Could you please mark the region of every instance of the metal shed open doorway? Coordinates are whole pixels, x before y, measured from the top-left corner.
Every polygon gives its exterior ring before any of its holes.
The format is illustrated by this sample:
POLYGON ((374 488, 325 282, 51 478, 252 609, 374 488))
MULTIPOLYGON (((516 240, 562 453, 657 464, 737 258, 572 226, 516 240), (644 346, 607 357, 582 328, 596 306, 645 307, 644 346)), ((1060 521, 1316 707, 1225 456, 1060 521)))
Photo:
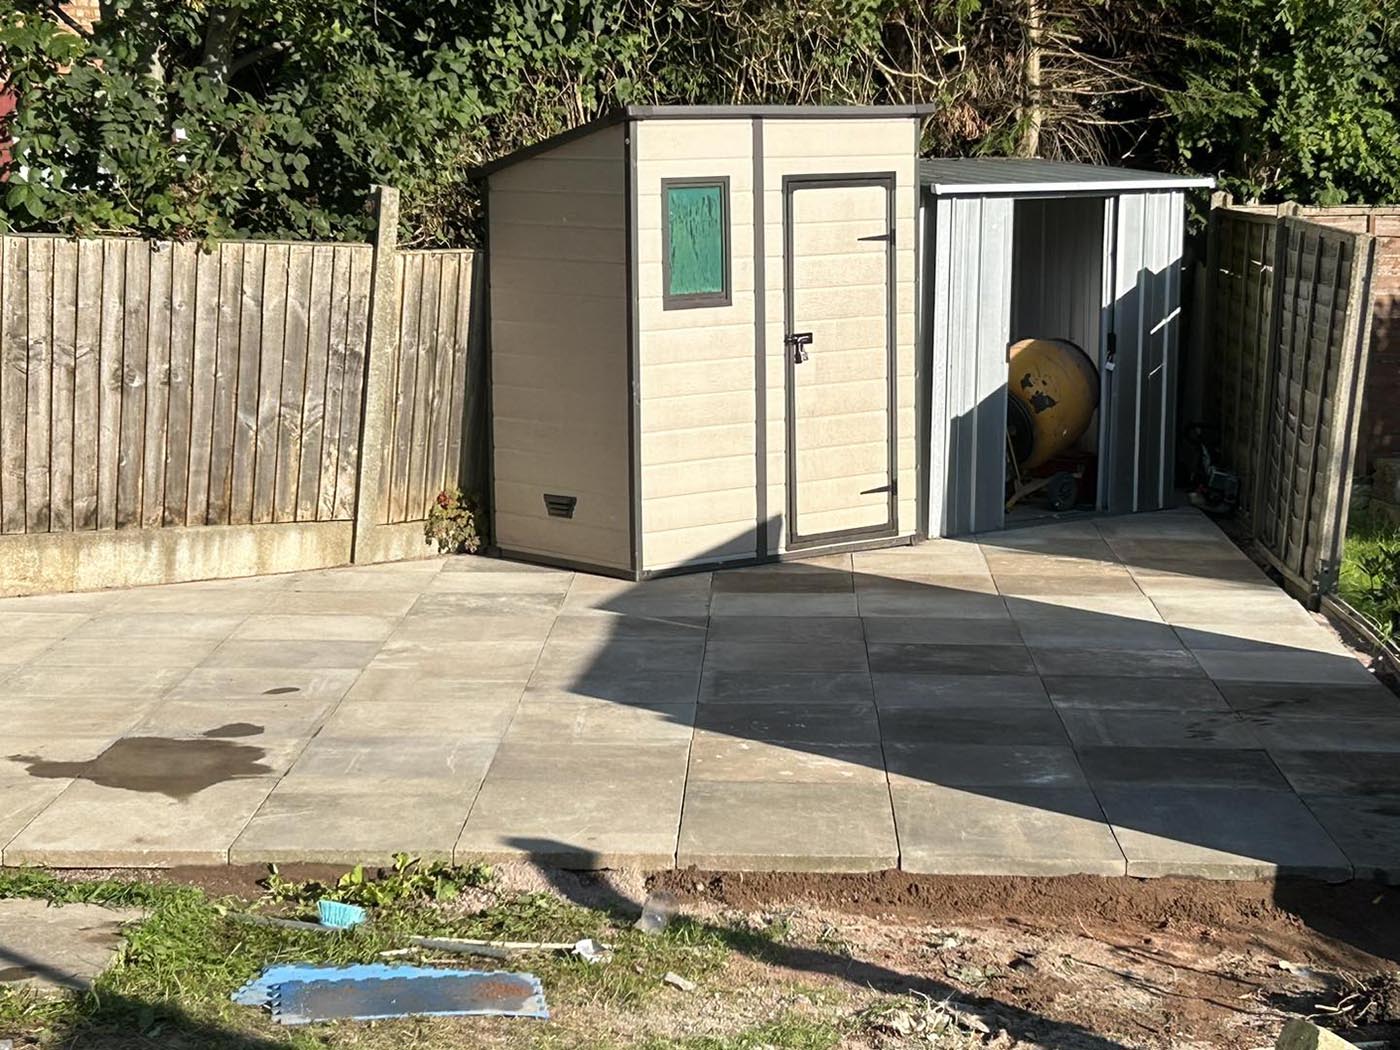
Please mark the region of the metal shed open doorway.
POLYGON ((1175 451, 1174 428, 1185 207, 1184 190, 1212 186, 1214 180, 1034 159, 920 160, 922 398, 920 447, 928 450, 921 482, 922 531, 929 535, 956 535, 1001 529, 1007 525, 1007 450, 1008 347, 1026 338, 1066 339, 1082 349, 1098 371, 1098 408, 1075 448, 1082 506, 1111 513, 1159 509, 1172 504, 1175 451))

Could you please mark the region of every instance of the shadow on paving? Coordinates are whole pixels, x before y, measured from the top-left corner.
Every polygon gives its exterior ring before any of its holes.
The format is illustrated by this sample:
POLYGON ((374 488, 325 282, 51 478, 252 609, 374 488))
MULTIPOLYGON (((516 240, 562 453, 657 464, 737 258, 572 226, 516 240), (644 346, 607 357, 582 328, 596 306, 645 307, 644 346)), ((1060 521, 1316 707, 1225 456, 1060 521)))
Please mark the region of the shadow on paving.
MULTIPOLYGON (((729 950, 758 962, 806 974, 829 977, 861 989, 871 989, 888 995, 920 995, 938 1003, 948 1001, 984 1022, 993 1034, 1003 1027, 1014 1040, 1073 1050, 1125 1050, 1124 1045, 1073 1023, 1059 1022, 1019 1008, 992 997, 962 991, 946 983, 924 975, 906 973, 840 953, 782 943, 730 927, 708 924, 683 914, 672 922, 686 922, 718 938, 729 950)), ((642 902, 634 902, 600 880, 590 885, 588 894, 580 894, 578 881, 562 876, 541 860, 565 854, 580 855, 593 868, 603 867, 601 858, 572 844, 553 840, 516 838, 509 843, 541 866, 556 892, 580 906, 608 911, 619 925, 631 924, 642 911, 642 902)))
MULTIPOLYGON (((916 548, 843 556, 619 584, 579 576, 560 621, 581 610, 573 601, 580 579, 596 597, 583 608, 613 614, 604 638, 569 642, 557 626, 523 697, 526 705, 564 698, 607 701, 649 713, 653 725, 694 722, 693 743, 679 789, 663 775, 647 780, 645 719, 637 721, 635 766, 613 790, 634 795, 684 794, 676 862, 680 867, 859 870, 894 867, 940 874, 1195 874, 1234 878, 1295 876, 1332 881, 1400 875, 1400 703, 1349 654, 1325 650, 1323 631, 1205 518, 1189 512, 1013 531, 963 544, 942 541, 916 548)), ((588 841, 540 858, 563 866, 616 863, 606 855, 587 860, 588 841)), ((544 813, 531 834, 559 824, 544 813)), ((1306 900, 1279 901, 1304 916, 1306 900)))

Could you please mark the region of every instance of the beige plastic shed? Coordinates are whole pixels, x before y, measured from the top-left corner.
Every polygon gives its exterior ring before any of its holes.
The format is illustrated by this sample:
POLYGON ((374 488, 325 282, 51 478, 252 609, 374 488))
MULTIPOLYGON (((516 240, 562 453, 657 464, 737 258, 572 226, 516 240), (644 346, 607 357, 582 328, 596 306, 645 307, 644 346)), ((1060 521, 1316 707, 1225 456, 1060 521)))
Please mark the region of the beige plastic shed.
POLYGON ((917 527, 915 445, 917 135, 922 109, 914 107, 630 107, 488 165, 492 532, 502 554, 627 577, 910 540, 917 527))

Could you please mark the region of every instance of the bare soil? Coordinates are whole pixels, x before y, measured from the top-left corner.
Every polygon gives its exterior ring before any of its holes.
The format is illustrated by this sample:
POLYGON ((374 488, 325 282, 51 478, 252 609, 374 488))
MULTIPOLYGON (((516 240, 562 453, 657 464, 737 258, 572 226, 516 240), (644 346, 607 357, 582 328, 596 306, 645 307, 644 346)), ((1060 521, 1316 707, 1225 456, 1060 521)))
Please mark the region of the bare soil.
MULTIPOLYGON (((607 1036, 607 1045, 624 1046, 659 1035, 677 1038, 723 1032, 795 1009, 841 1022, 844 1046, 877 1050, 905 1046, 1022 1048, 1026 1050, 1206 1050, 1253 1050, 1272 1046, 1289 1016, 1312 1016, 1356 1042, 1400 1039, 1400 888, 1360 882, 1331 885, 1305 880, 1242 882, 1118 878, 928 877, 892 871, 848 876, 685 871, 576 873, 518 864, 495 868, 500 891, 551 891, 584 906, 607 909, 629 923, 648 892, 669 892, 689 919, 727 929, 747 927, 766 936, 735 940, 726 973, 695 995, 675 993, 635 1016, 575 1007, 558 1012, 559 1024, 607 1036), (902 1031, 866 1019, 892 996, 916 1009, 950 1002, 968 1021, 955 1040, 902 1031)), ((148 876, 197 883, 214 894, 256 895, 265 868, 177 869, 148 876)), ((481 1045, 514 1048, 517 1029, 492 1029, 481 1045)), ((335 870, 300 865, 283 871, 294 877, 330 876, 335 870)))

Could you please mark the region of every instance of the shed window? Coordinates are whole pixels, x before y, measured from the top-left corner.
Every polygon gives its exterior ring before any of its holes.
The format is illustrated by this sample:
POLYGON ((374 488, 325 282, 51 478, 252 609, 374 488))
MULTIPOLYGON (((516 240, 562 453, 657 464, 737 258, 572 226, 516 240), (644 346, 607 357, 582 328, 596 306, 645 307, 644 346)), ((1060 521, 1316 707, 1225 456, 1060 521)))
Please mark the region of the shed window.
POLYGON ((662 180, 663 216, 663 304, 666 309, 730 305, 729 181, 727 177, 662 180))

